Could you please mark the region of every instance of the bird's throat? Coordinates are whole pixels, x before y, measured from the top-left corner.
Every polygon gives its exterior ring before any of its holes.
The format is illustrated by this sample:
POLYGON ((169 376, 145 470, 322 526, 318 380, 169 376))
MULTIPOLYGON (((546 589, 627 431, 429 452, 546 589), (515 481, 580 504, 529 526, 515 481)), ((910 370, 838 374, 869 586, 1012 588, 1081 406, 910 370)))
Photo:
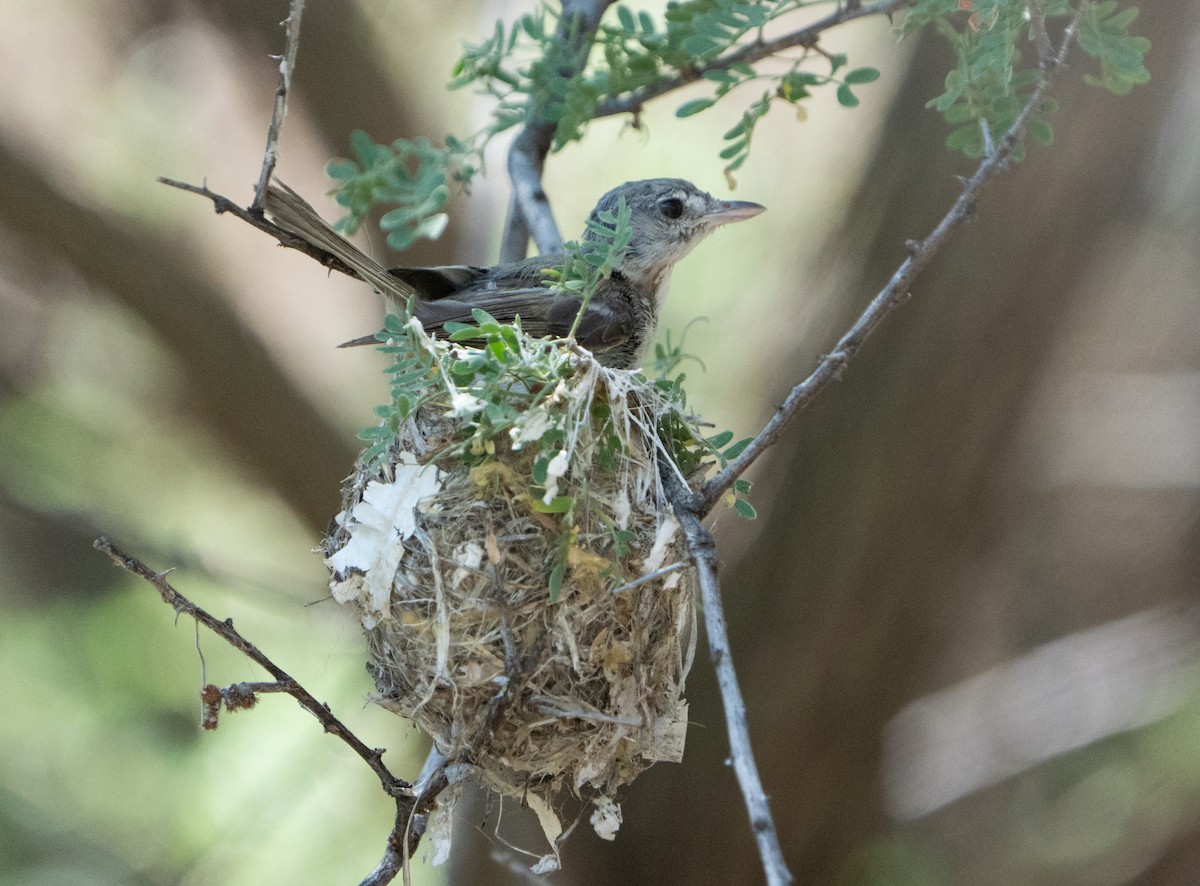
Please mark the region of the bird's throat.
POLYGON ((659 274, 653 290, 656 309, 660 310, 665 302, 667 297, 671 282, 672 268, 668 267, 659 274))

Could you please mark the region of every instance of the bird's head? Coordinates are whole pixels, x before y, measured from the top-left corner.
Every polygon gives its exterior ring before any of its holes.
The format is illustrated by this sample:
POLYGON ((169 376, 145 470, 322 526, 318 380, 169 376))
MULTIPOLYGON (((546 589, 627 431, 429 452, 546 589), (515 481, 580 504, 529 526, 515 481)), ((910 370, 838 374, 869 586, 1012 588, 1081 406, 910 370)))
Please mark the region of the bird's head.
MULTIPOLYGON (((605 211, 615 214, 622 197, 630 211, 631 239, 620 271, 631 282, 662 299, 672 266, 684 257, 706 236, 719 226, 754 217, 766 208, 753 202, 719 200, 683 179, 659 178, 625 183, 611 190, 602 197, 593 212, 593 218, 605 211)), ((595 237, 589 230, 584 239, 595 237)))

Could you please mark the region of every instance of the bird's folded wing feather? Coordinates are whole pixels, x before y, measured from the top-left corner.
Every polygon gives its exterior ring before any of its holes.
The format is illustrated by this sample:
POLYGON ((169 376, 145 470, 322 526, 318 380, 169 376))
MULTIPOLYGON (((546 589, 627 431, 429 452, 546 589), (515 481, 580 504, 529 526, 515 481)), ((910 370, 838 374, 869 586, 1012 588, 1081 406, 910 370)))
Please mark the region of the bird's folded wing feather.
MULTIPOLYGON (((482 309, 500 322, 509 323, 519 315, 523 331, 536 338, 546 336, 565 337, 570 331, 581 304, 579 298, 569 295, 557 295, 543 286, 511 289, 476 289, 432 300, 413 299, 413 311, 426 328, 437 328, 449 322, 474 324, 473 309, 482 309)), ((584 310, 575 338, 582 345, 592 350, 602 350, 620 344, 632 334, 634 319, 630 310, 621 303, 595 297, 584 310)))

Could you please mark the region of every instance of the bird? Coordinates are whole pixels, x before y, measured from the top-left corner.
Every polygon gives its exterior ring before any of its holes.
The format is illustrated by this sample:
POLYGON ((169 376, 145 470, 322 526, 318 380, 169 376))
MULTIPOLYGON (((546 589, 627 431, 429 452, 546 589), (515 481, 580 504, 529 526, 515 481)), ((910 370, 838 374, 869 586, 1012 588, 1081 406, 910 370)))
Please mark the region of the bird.
MULTIPOLYGON (((623 259, 607 279, 603 280, 584 309, 574 334, 577 343, 592 352, 601 365, 617 369, 637 369, 656 331, 659 313, 667 294, 673 267, 717 227, 755 217, 766 209, 756 202, 719 200, 685 179, 656 178, 626 182, 604 193, 590 215, 590 221, 615 216, 622 198, 629 212, 630 240, 623 259)), ((502 324, 519 317, 522 329, 532 337, 567 337, 581 308, 580 296, 556 288, 548 271, 563 266, 564 254, 547 254, 488 267, 462 265, 387 269, 333 230, 299 194, 277 181, 267 189, 266 210, 280 228, 337 256, 360 277, 384 295, 393 310, 402 315, 407 308, 431 334, 445 335, 445 323, 474 323, 473 309, 481 308, 502 324)), ((600 237, 589 223, 582 236, 585 241, 600 237)), ((374 334, 345 344, 377 343, 374 334)))

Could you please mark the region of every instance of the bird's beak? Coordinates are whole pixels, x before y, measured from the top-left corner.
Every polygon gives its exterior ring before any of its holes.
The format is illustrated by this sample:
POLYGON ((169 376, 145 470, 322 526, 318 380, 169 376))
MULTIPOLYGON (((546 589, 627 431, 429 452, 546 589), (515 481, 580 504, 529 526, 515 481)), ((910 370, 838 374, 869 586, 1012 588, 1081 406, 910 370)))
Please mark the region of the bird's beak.
POLYGON ((705 214, 705 221, 713 227, 748 219, 756 216, 765 211, 765 207, 756 203, 745 201, 718 201, 713 202, 712 206, 705 214))

